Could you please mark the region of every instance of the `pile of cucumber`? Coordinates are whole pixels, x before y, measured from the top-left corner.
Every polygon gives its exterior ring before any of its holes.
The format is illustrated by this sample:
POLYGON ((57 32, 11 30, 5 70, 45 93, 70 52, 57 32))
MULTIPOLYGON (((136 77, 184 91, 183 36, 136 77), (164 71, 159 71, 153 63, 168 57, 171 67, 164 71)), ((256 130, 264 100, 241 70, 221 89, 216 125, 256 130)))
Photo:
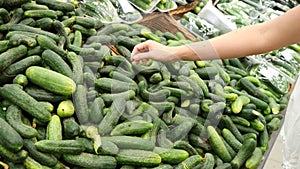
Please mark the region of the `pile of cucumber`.
POLYGON ((282 112, 285 108, 290 94, 286 91, 279 93, 266 82, 248 73, 249 63, 243 59, 237 59, 206 61, 163 63, 151 60, 144 64, 138 64, 130 61, 131 52, 134 46, 149 39, 171 46, 187 44, 192 42, 184 37, 181 31, 177 33, 154 31, 140 24, 103 24, 96 19, 82 14, 82 10, 72 3, 45 0, 25 1, 10 0, 12 1, 0 1, 1 24, 0 29, 0 66, 1 70, 0 79, 0 136, 0 163, 3 167, 32 169, 41 168, 55 168, 142 169, 152 168, 159 169, 177 169, 248 168, 255 169, 262 161, 264 153, 268 151, 270 135, 281 127, 282 112), (15 6, 10 10, 3 5, 15 6))

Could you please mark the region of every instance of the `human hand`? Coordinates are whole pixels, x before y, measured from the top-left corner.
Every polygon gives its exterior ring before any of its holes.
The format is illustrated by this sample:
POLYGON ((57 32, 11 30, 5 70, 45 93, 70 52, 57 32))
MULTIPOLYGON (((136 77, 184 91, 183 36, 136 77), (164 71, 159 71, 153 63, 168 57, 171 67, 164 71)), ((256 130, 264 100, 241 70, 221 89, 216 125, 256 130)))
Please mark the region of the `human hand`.
POLYGON ((174 47, 169 47, 161 44, 157 42, 150 40, 148 40, 135 46, 132 52, 131 56, 131 60, 137 62, 135 63, 139 63, 141 60, 144 64, 145 63, 150 59, 157 60, 155 61, 169 62, 173 62, 180 59, 176 56, 175 51, 176 51, 174 47))

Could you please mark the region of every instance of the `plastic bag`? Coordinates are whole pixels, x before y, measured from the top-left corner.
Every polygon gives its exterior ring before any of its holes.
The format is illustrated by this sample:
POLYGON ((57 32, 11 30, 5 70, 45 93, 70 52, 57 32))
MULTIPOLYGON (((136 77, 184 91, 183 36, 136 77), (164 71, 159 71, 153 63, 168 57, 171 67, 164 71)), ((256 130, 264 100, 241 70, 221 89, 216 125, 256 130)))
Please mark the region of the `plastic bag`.
POLYGON ((124 23, 131 24, 136 22, 142 19, 143 17, 140 12, 133 7, 129 2, 128 0, 110 0, 111 2, 117 10, 118 15, 120 20, 119 21, 124 23))
POLYGON ((283 134, 283 168, 286 169, 299 169, 300 167, 300 143, 299 145, 300 139, 300 117, 299 106, 300 94, 299 96, 300 90, 300 83, 298 79, 295 85, 288 104, 285 116, 285 118, 283 126, 284 131, 283 134))
POLYGON ((210 0, 203 9, 198 14, 200 17, 201 18, 206 20, 218 28, 222 33, 226 33, 231 31, 237 29, 237 28, 236 24, 235 24, 226 18, 224 14, 221 12, 215 7, 214 6, 210 0))
POLYGON ((81 1, 79 5, 80 7, 83 12, 84 13, 90 16, 94 17, 98 19, 103 23, 112 23, 117 22, 119 21, 119 17, 117 11, 117 10, 109 0, 83 0, 85 1, 81 1))

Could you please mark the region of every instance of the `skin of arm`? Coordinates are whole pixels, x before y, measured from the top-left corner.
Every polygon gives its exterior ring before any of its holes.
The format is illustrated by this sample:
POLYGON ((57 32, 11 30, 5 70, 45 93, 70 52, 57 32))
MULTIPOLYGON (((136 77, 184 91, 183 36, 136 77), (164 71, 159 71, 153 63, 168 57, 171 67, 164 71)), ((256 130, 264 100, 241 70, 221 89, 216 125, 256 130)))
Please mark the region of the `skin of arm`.
POLYGON ((151 59, 170 62, 178 60, 209 60, 218 59, 237 58, 257 54, 266 53, 290 45, 300 42, 300 4, 277 18, 263 23, 247 26, 241 28, 222 35, 205 41, 197 42, 192 43, 192 44, 175 47, 170 47, 159 44, 153 41, 147 41, 136 46, 133 50, 131 59, 137 62, 141 60, 144 62, 149 59, 151 59))

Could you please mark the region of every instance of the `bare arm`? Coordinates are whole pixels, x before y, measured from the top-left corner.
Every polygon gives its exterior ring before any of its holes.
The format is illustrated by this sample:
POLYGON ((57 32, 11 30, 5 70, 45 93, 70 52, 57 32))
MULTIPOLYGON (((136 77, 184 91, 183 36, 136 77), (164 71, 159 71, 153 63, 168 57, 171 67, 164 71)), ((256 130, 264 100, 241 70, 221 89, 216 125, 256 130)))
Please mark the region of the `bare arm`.
POLYGON ((259 24, 244 27, 206 41, 198 42, 187 45, 176 47, 168 47, 152 42, 143 43, 136 46, 132 53, 132 59, 137 61, 151 59, 162 61, 187 60, 204 60, 221 59, 242 57, 251 55, 264 53, 300 42, 300 5, 299 5, 275 19, 259 24))

